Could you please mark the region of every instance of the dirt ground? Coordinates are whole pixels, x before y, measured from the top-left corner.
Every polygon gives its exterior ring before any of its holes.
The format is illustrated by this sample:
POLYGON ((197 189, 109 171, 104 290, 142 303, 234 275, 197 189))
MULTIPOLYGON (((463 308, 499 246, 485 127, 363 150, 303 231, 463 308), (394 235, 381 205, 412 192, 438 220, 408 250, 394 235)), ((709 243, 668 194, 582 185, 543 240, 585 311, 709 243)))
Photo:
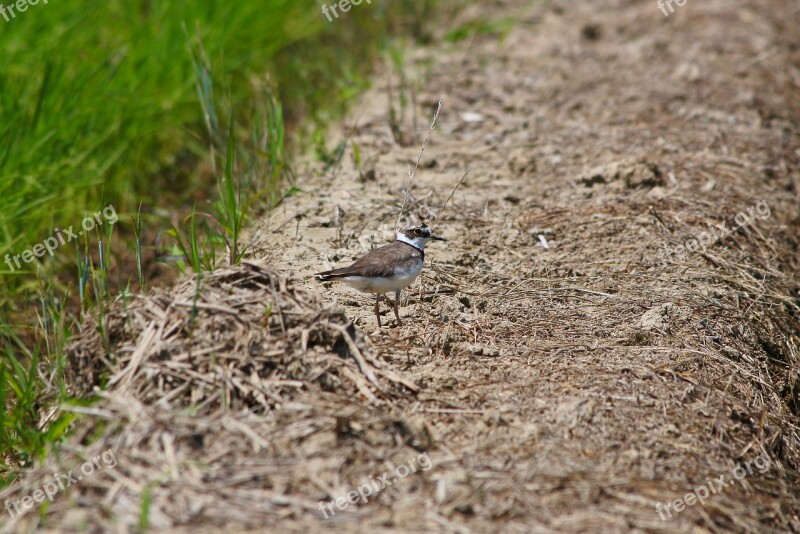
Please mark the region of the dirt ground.
POLYGON ((76 389, 89 390, 108 376, 105 398, 92 409, 65 454, 33 472, 0 499, 19 498, 40 486, 48 473, 63 472, 110 447, 119 463, 82 480, 40 514, 30 512, 8 522, 0 531, 135 531, 145 518, 152 531, 521 532, 800 532, 800 134, 800 5, 790 1, 690 0, 666 18, 653 1, 527 2, 509 0, 470 7, 463 18, 478 17, 491 29, 456 43, 415 50, 407 59, 407 76, 422 82, 413 107, 393 126, 388 109, 400 106, 397 74, 387 69, 330 141, 350 141, 340 164, 327 169, 313 162, 299 168, 298 186, 303 190, 250 228, 255 253, 242 265, 137 298, 107 316, 112 350, 104 349, 96 329, 87 327, 70 351, 76 389), (424 274, 405 295, 398 327, 387 301, 382 303, 384 328, 377 329, 370 296, 313 281, 312 273, 346 265, 371 248, 392 240, 398 209, 433 112, 443 96, 444 106, 416 174, 404 223, 421 214, 447 242, 428 245, 424 274), (441 206, 467 167, 470 174, 443 213, 441 206))

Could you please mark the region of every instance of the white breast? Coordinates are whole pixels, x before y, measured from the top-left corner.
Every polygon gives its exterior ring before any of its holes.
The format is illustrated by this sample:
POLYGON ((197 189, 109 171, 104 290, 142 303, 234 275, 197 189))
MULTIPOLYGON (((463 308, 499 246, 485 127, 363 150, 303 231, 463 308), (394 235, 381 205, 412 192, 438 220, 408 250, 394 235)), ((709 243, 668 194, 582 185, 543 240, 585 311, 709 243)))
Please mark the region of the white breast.
POLYGON ((395 276, 390 278, 378 277, 368 277, 352 276, 344 277, 340 280, 361 291, 371 293, 386 293, 402 289, 410 285, 421 273, 423 264, 420 261, 419 264, 408 270, 395 269, 395 276))

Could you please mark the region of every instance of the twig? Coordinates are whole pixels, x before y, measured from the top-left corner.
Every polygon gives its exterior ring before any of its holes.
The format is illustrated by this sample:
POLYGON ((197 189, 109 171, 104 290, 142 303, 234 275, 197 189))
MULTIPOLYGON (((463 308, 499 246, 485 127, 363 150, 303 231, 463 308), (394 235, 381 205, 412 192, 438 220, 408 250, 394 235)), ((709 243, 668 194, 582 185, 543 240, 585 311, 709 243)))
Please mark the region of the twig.
POLYGON ((449 202, 453 197, 455 193, 459 187, 463 182, 469 173, 471 168, 467 168, 467 169, 463 175, 460 179, 456 184, 453 190, 450 195, 447 199, 437 215, 437 220, 439 220, 443 211, 449 202))
POLYGON ((365 361, 361 352, 350 335, 345 328, 333 323, 329 323, 331 327, 340 332, 341 336, 348 346, 355 361, 361 371, 366 377, 378 390, 382 392, 380 385, 370 368, 365 361))
POLYGON ((401 208, 397 215, 395 227, 395 231, 399 231, 399 224, 400 218, 405 209, 411 190, 416 173, 418 167, 425 149, 428 143, 433 130, 435 126, 440 112, 443 106, 444 98, 442 97, 439 101, 436 111, 428 131, 425 137, 419 154, 416 162, 414 168, 409 170, 409 181, 401 208))

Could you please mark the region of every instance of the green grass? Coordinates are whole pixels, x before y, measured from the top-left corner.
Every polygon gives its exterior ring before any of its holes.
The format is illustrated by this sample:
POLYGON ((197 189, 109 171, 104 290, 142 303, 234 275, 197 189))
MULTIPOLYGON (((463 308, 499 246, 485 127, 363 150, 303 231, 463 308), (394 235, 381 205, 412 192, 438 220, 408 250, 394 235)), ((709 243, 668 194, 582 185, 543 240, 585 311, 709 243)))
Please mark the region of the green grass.
POLYGON ((88 0, 69 2, 51 0, 31 7, 8 22, 0 19, 0 218, 0 488, 12 481, 15 471, 36 461, 68 431, 74 415, 51 409, 59 404, 91 402, 69 397, 64 346, 88 310, 98 311, 100 337, 107 343, 103 311, 118 294, 125 298, 148 285, 142 259, 155 234, 168 232, 185 268, 211 271, 222 262, 238 263, 247 248, 240 235, 253 206, 268 207, 299 190, 293 183, 290 164, 292 149, 320 136, 321 126, 342 113, 352 98, 365 88, 367 75, 394 35, 428 40, 439 0, 407 0, 362 4, 330 24, 321 14, 319 2, 308 0, 242 0, 235 2, 184 0, 88 0), (120 222, 101 226, 18 270, 7 267, 5 257, 20 254, 71 225, 79 226, 85 215, 112 205, 120 222))
POLYGON ((64 379, 65 365, 64 345, 69 335, 69 329, 65 319, 66 315, 51 286, 42 289, 39 309, 37 313, 38 331, 42 338, 40 343, 32 348, 28 347, 7 324, 0 324, 0 334, 7 341, 0 351, 0 400, 3 404, 0 413, 0 450, 5 458, 4 465, 0 463, 0 488, 13 481, 13 465, 27 465, 43 457, 49 445, 57 441, 64 435, 74 418, 73 414, 62 412, 50 412, 46 409, 67 400, 67 392, 64 379))
MULTIPOLYGON (((398 20, 416 20, 403 13, 428 12, 430 1, 362 5, 330 24, 321 14, 319 4, 309 0, 283 0, 226 2, 186 0, 87 0, 76 2, 38 3, 8 22, 0 21, 0 117, 0 258, 21 253, 52 234, 54 227, 79 223, 87 209, 97 205, 101 196, 121 213, 134 213, 141 202, 146 206, 156 206, 166 193, 168 200, 182 203, 192 192, 208 189, 208 182, 198 170, 197 162, 207 157, 208 136, 197 88, 198 74, 192 51, 202 44, 213 75, 199 82, 216 86, 216 102, 247 117, 264 84, 271 84, 285 109, 290 127, 303 118, 324 119, 341 110, 344 103, 365 86, 363 75, 378 53, 380 44, 398 20)), ((11 272, 3 260, 0 270, 4 291, 0 292, 0 303, 9 305, 19 286, 32 281, 23 272, 11 272)), ((36 269, 28 263, 27 274, 36 269)))

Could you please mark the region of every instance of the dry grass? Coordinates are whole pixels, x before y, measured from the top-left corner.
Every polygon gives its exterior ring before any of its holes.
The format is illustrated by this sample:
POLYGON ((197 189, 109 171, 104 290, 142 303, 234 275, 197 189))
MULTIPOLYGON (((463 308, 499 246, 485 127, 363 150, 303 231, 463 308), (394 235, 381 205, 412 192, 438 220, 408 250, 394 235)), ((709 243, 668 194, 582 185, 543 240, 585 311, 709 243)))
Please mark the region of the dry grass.
MULTIPOLYGON (((430 225, 452 241, 428 249, 429 267, 401 310, 404 326, 376 331, 369 300, 340 289, 316 286, 309 277, 329 260, 339 265, 355 258, 381 224, 391 231, 418 147, 396 147, 387 124, 386 87, 376 87, 363 101, 353 139, 373 159, 374 183, 346 161, 334 180, 313 168, 306 187, 317 194, 289 198, 272 220, 255 225, 258 261, 181 283, 171 292, 140 297, 108 316, 111 345, 105 349, 90 326, 71 349, 74 384, 84 390, 104 382, 108 387, 63 454, 27 474, 13 490, 15 498, 34 489, 46 472, 73 467, 85 456, 113 447, 120 466, 89 478, 50 505, 46 515, 50 530, 132 530, 139 523, 143 494, 149 494, 149 522, 160 529, 337 531, 570 532, 800 532, 800 280, 799 143, 796 137, 798 85, 794 80, 800 61, 783 32, 799 15, 781 2, 690 2, 665 22, 653 3, 607 1, 597 5, 553 2, 534 8, 503 1, 502 12, 514 15, 517 27, 503 44, 489 36, 476 40, 470 51, 420 51, 420 59, 435 58, 435 78, 420 99, 422 116, 446 93, 449 102, 421 162, 409 211, 440 204, 466 165, 473 169, 444 217, 430 225), (434 467, 387 488, 375 498, 323 520, 318 507, 423 451, 429 454, 434 467), (770 467, 663 522, 655 509, 763 454, 770 467), (763 199, 771 212, 699 252, 662 266, 657 252, 734 218, 763 199), (460 111, 480 111, 483 121, 461 121, 460 111)), ((5 530, 28 529, 39 521, 31 512, 5 530)))
POLYGON ((164 406, 192 406, 199 415, 222 409, 249 409, 260 414, 272 410, 312 384, 327 392, 363 398, 367 403, 380 404, 405 389, 413 392, 417 388, 377 361, 366 347, 363 339, 342 312, 322 308, 317 295, 287 279, 268 267, 247 261, 241 268, 223 269, 209 275, 186 279, 169 292, 141 297, 111 312, 106 320, 113 358, 97 359, 94 355, 103 352, 100 336, 93 327, 70 349, 73 384, 82 385, 84 394, 103 379, 109 389, 149 404, 158 403, 164 406))

